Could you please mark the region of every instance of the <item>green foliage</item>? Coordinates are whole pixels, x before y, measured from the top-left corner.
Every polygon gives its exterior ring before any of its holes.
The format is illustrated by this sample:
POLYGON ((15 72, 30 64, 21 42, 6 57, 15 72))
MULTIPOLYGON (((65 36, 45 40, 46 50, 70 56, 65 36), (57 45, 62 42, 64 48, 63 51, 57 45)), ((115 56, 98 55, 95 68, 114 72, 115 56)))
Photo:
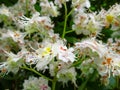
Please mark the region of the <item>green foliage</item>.
MULTIPOLYGON (((109 85, 105 87, 105 86, 100 83, 98 79, 98 72, 96 70, 88 77, 86 77, 82 76, 82 79, 80 78, 77 80, 77 84, 81 85, 76 88, 73 83, 69 82, 69 86, 66 85, 66 83, 64 87, 61 83, 62 82, 57 82, 56 86, 56 90, 90 90, 119 90, 120 88, 118 85, 119 85, 119 80, 118 78, 111 77, 109 81, 110 81, 109 85), (116 81, 117 78, 117 82, 116 81)), ((2 79, 0 78, 0 90, 3 90, 9 88, 12 90, 13 90, 13 88, 17 90, 18 88, 22 88, 22 86, 17 86, 17 84, 23 83, 23 81, 29 74, 32 75, 33 73, 26 72, 28 73, 26 74, 25 72, 21 71, 20 70, 18 74, 10 74, 2 79)), ((72 19, 71 21, 71 15, 68 19, 66 28, 66 32, 69 32, 64 34, 66 35, 65 37, 67 41, 70 45, 71 45, 80 40, 77 38, 82 37, 82 38, 87 37, 82 34, 77 36, 74 31, 70 30, 73 23, 72 19)), ((91 5, 90 10, 93 11, 98 11, 102 9, 100 8, 104 8, 107 9, 112 5, 120 2, 119 0, 112 0, 114 1, 108 0, 89 0, 91 1, 91 5)), ((59 17, 56 17, 52 18, 55 24, 54 31, 55 29, 55 33, 59 33, 61 37, 63 33, 64 22, 65 14, 64 8, 63 8, 59 10, 62 12, 59 17)), ((101 36, 97 37, 99 39, 103 41, 103 42, 107 42, 108 38, 112 37, 113 38, 120 38, 120 31, 113 31, 108 28, 104 28, 101 33, 102 33, 101 36)), ((18 45, 10 39, 9 38, 4 42, 8 42, 7 44, 11 50, 12 52, 16 53, 20 50, 18 45)), ((0 4, 4 4, 3 3, 7 6, 11 6, 15 4, 18 1, 16 0, 0 0, 0 4)), ((35 38, 31 35, 35 33, 38 31, 36 27, 34 27, 30 26, 33 28, 28 27, 27 29, 26 27, 27 34, 28 32, 31 36, 32 38, 30 39, 32 40, 35 38)), ((5 16, 0 16, 0 19, 4 21, 6 24, 6 26, 8 26, 12 23, 5 20, 7 20, 5 16)), ((84 58, 82 58, 80 62, 80 60, 77 62, 73 63, 73 66, 79 67, 84 58)), ((34 6, 37 11, 40 12, 41 10, 38 1, 34 6)), ((77 71, 79 72, 77 76, 78 77, 81 77, 81 71, 77 71)), ((12 68, 16 65, 18 65, 13 62, 11 63, 13 67, 10 68, 12 68)), ((5 24, 2 22, 0 22, 0 27, 1 27, 5 24)), ((72 8, 68 6, 68 13, 71 9, 72 8)), ((87 71, 89 67, 85 67, 86 71, 87 71)), ((68 78, 71 78, 71 76, 70 74, 68 78)), ((47 74, 48 76, 48 73, 47 74)))
POLYGON ((113 5, 116 3, 120 3, 120 0, 90 0, 91 4, 90 10, 91 9, 93 11, 97 11, 101 10, 101 8, 107 9, 111 8, 109 7, 113 5))
POLYGON ((0 4, 5 4, 7 6, 11 6, 15 4, 15 2, 16 4, 18 0, 0 0, 0 4))

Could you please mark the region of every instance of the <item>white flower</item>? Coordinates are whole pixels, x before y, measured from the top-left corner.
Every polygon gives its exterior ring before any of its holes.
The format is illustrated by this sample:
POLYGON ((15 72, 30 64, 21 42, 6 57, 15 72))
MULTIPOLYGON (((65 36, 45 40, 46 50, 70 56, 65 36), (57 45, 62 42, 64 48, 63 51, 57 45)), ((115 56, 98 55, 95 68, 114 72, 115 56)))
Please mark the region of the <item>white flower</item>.
POLYGON ((90 1, 89 0, 85 0, 85 3, 82 5, 88 8, 90 8, 90 1))
POLYGON ((47 15, 49 15, 53 17, 57 17, 59 13, 58 14, 57 8, 52 1, 50 2, 47 0, 45 1, 40 3, 41 9, 41 13, 47 15))
MULTIPOLYGON (((99 74, 104 78, 106 78, 106 81, 109 77, 110 79, 111 74, 114 76, 118 76, 120 73, 120 55, 115 51, 114 50, 113 46, 105 45, 99 42, 98 42, 93 38, 91 39, 85 40, 80 43, 76 43, 75 46, 76 44, 76 48, 83 49, 88 48, 92 50, 92 51, 97 53, 99 55, 93 55, 93 57, 91 53, 90 56, 91 54, 91 58, 93 58, 92 63, 93 63, 97 66, 96 69, 97 69, 99 74)), ((85 60, 82 64, 86 63, 86 62, 85 60)), ((89 59, 88 61, 90 61, 89 59)))
POLYGON ((55 31, 51 30, 48 32, 50 38, 51 38, 56 41, 60 39, 58 32, 57 34, 53 32, 55 31))
POLYGON ((51 61, 54 60, 55 57, 57 57, 57 59, 63 61, 67 63, 70 62, 74 62, 75 60, 75 56, 73 52, 74 51, 73 48, 66 49, 68 48, 64 45, 62 40, 59 40, 55 41, 55 42, 49 39, 46 39, 41 43, 39 48, 35 50, 35 52, 37 56, 34 56, 38 58, 38 60, 36 64, 36 68, 39 70, 41 70, 46 69, 48 64, 50 64, 51 61))
POLYGON ((16 62, 22 58, 23 56, 19 54, 20 53, 15 54, 11 52, 10 53, 6 51, 4 51, 7 55, 9 60, 13 60, 12 61, 16 62))
POLYGON ((108 27, 109 27, 111 23, 112 27, 110 28, 113 30, 115 30, 119 29, 120 23, 119 24, 120 18, 119 20, 120 13, 120 9, 119 11, 120 5, 118 4, 116 4, 112 6, 106 13, 105 17, 106 21, 105 20, 106 27, 108 27), (107 25, 108 25, 108 26, 107 26, 107 25))
POLYGON ((120 13, 120 9, 119 11, 120 5, 118 4, 113 5, 108 11, 107 11, 103 9, 99 12, 98 17, 102 22, 105 27, 108 28, 109 28, 111 24, 111 30, 115 30, 119 29, 120 22, 119 24, 120 18, 119 20, 120 13))
POLYGON ((57 77, 58 81, 63 82, 61 83, 65 84, 69 81, 72 81, 76 86, 76 78, 77 72, 76 72, 74 67, 70 67, 72 68, 69 67, 73 64, 71 62, 67 63, 59 60, 60 61, 57 61, 50 63, 49 67, 50 75, 53 76, 57 75, 57 77), (56 71, 56 70, 58 70, 57 74, 56 71))
POLYGON ((71 64, 72 63, 66 64, 64 62, 60 62, 58 65, 59 72, 58 70, 57 75, 58 81, 65 83, 64 84, 68 82, 68 81, 72 81, 76 86, 76 76, 77 74, 74 67, 70 68, 69 67, 71 64))
POLYGON ((23 90, 51 90, 51 89, 48 85, 48 81, 45 79, 41 77, 37 78, 37 77, 32 76, 30 77, 29 78, 29 79, 24 81, 23 86, 23 90))
POLYGON ((14 32, 10 30, 8 30, 8 36, 9 34, 11 38, 12 36, 12 39, 16 42, 23 44, 24 42, 25 33, 22 33, 18 31, 14 31, 14 32))
POLYGON ((12 5, 14 6, 9 7, 10 11, 13 15, 13 19, 12 17, 13 21, 17 16, 22 15, 26 15, 27 11, 26 13, 26 10, 29 11, 30 14, 37 12, 36 11, 34 7, 35 4, 37 0, 27 0, 29 1, 23 0, 19 0, 15 3, 17 4, 12 5))
POLYGON ((98 33, 102 30, 103 24, 102 26, 102 22, 100 22, 97 18, 97 17, 96 13, 87 13, 81 12, 79 13, 74 16, 74 24, 72 25, 72 29, 75 30, 76 34, 80 34, 83 33, 84 35, 97 34, 95 35, 100 34, 98 33))
POLYGON ((28 64, 36 64, 38 61, 39 60, 36 54, 37 53, 31 52, 29 52, 25 54, 25 62, 28 64))
POLYGON ((72 0, 72 6, 75 7, 84 8, 85 7, 89 8, 90 7, 90 3, 89 0, 72 0))
POLYGON ((75 56, 73 52, 75 50, 72 48, 67 49, 67 47, 65 46, 60 46, 59 48, 58 59, 63 61, 64 62, 74 62, 75 60, 75 56))
POLYGON ((101 43, 99 43, 94 39, 96 38, 91 38, 93 39, 88 39, 81 42, 75 43, 76 48, 87 48, 87 47, 91 49, 93 52, 97 52, 100 57, 103 57, 108 51, 107 47, 101 43))
POLYGON ((15 54, 11 53, 13 52, 8 53, 10 52, 3 51, 7 54, 8 57, 6 62, 2 62, 0 66, 0 69, 3 73, 5 71, 6 72, 10 72, 17 73, 18 72, 19 68, 24 62, 22 58, 24 57, 20 54, 19 53, 15 54))
POLYGON ((48 40, 44 40, 40 45, 40 47, 36 50, 35 51, 36 54, 39 60, 38 61, 36 65, 36 67, 39 71, 40 70, 46 69, 47 65, 49 64, 52 59, 55 59, 53 58, 57 55, 56 54, 53 50, 52 48, 54 44, 55 43, 52 43, 48 40))
POLYGON ((74 82, 75 84, 76 78, 76 73, 75 68, 72 68, 68 69, 64 69, 60 70, 57 74, 58 81, 63 81, 61 82, 66 83, 70 80, 74 82))
POLYGON ((24 16, 20 17, 21 20, 18 20, 18 23, 21 25, 18 25, 22 28, 26 27, 30 27, 32 25, 36 24, 37 27, 40 28, 41 31, 41 29, 45 31, 47 30, 51 30, 54 26, 51 21, 51 19, 47 16, 39 16, 41 15, 37 12, 33 14, 32 18, 28 18, 24 16))
POLYGON ((11 14, 8 8, 3 5, 4 6, 0 7, 0 14, 5 15, 9 17, 11 14))
POLYGON ((24 44, 24 38, 26 35, 26 34, 19 31, 6 30, 8 31, 5 33, 0 33, 2 34, 1 38, 4 39, 10 37, 14 40, 13 41, 17 42, 21 44, 24 44))
POLYGON ((37 0, 30 0, 31 4, 34 5, 35 4, 37 0))
POLYGON ((39 59, 39 60, 36 65, 37 70, 40 71, 38 70, 43 70, 48 69, 48 66, 47 66, 53 58, 51 57, 53 56, 46 56, 43 58, 39 59))
POLYGON ((70 1, 68 0, 56 0, 54 1, 56 5, 58 5, 61 9, 62 5, 63 4, 65 4, 63 3, 70 1))

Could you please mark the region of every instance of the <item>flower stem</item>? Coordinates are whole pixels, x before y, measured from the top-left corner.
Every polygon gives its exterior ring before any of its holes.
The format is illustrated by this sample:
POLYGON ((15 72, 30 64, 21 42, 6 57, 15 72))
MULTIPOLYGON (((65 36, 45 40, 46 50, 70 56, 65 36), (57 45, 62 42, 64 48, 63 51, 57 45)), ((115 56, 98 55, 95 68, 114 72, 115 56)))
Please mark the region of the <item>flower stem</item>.
POLYGON ((29 0, 26 0, 26 16, 30 15, 29 14, 28 8, 29 6, 29 0))
POLYGON ((79 57, 78 60, 74 63, 68 68, 75 67, 77 65, 81 65, 81 64, 83 61, 84 59, 85 61, 86 55, 83 55, 81 59, 79 57))
POLYGON ((52 90, 55 90, 57 79, 55 76, 52 82, 52 90))
POLYGON ((66 30, 67 22, 68 17, 67 14, 67 8, 66 3, 64 3, 65 13, 65 18, 63 31, 62 38, 64 39, 65 34, 66 30))
POLYGON ((57 90, 55 89, 57 81, 57 76, 58 68, 56 68, 55 71, 55 75, 52 82, 52 90, 57 90))
POLYGON ((26 66, 24 66, 20 68, 25 69, 35 73, 36 74, 52 82, 53 80, 40 73, 35 70, 36 69, 29 68, 26 66))
POLYGON ((71 15, 75 8, 71 8, 73 9, 68 13, 67 17, 69 17, 71 15))
MULTIPOLYGON (((69 16, 70 16, 72 12, 74 11, 74 8, 67 14, 68 11, 67 11, 67 6, 66 6, 66 3, 64 3, 64 8, 65 8, 65 21, 64 22, 63 34, 62 34, 62 37, 64 39, 66 33, 69 33, 69 31, 68 32, 66 32, 67 22, 69 16)), ((71 32, 71 31, 70 31, 71 32)))
POLYGON ((117 75, 116 79, 117 85, 116 87, 119 88, 119 77, 117 75))
POLYGON ((70 31, 66 31, 66 34, 76 31, 74 30, 68 30, 70 31))

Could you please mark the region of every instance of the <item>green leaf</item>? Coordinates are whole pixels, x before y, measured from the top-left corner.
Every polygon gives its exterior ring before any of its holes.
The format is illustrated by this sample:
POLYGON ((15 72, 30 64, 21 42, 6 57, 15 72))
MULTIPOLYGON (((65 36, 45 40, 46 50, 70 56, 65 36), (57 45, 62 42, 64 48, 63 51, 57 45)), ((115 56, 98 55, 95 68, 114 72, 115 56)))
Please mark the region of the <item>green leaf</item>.
POLYGON ((78 41, 77 38, 73 37, 65 37, 69 43, 74 43, 78 41))

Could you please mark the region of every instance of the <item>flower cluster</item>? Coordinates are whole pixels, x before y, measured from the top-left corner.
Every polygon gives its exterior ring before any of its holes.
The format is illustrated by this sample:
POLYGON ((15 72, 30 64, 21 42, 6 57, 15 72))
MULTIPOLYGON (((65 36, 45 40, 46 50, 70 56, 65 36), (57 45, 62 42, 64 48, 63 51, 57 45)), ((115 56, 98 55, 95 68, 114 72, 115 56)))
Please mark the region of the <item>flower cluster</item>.
MULTIPOLYGON (((90 68, 96 68, 103 79, 104 80, 108 80, 104 82, 106 83, 104 84, 108 84, 109 83, 109 79, 111 75, 114 76, 120 75, 120 69, 119 71, 120 66, 120 62, 119 57, 120 59, 120 54, 115 51, 115 47, 113 46, 108 46, 107 44, 105 45, 100 42, 98 42, 93 38, 91 39, 85 40, 82 42, 74 44, 76 45, 76 49, 82 48, 80 49, 88 48, 92 50, 93 51, 89 53, 91 54, 92 52, 96 52, 97 54, 93 56, 94 55, 90 55, 89 59, 88 59, 84 61, 83 62, 81 66, 83 69, 84 71, 84 66, 87 64, 88 67, 90 65, 90 68), (91 66, 91 64, 92 64, 94 65, 91 66)), ((87 71, 86 73, 88 73, 87 71)))
POLYGON ((34 73, 32 76, 25 76, 29 79, 23 82, 23 90, 55 90, 56 86, 56 83, 62 82, 64 84, 68 84, 70 80, 77 89, 80 84, 78 80, 81 80, 81 76, 83 76, 89 80, 90 76, 96 72, 97 72, 97 78, 100 78, 101 82, 108 86, 110 77, 116 77, 120 75, 120 42, 119 38, 112 39, 120 32, 119 28, 120 26, 120 4, 113 5, 108 11, 102 9, 100 12, 93 12, 89 10, 90 6, 91 6, 89 0, 53 0, 55 1, 49 0, 19 0, 15 5, 8 7, 4 5, 0 5, 0 23, 4 23, 0 28, 0 71, 6 75, 10 73, 16 74, 24 71, 20 70, 27 70, 34 73), (65 17, 64 15, 65 20, 63 25, 61 24, 62 29, 63 27, 62 35, 58 33, 55 33, 56 27, 57 27, 55 21, 56 17, 61 16, 62 12, 60 12, 63 7, 65 8, 65 17), (113 32, 111 36, 106 43, 97 38, 102 34, 101 31, 105 28, 110 28, 113 32), (82 35, 87 38, 79 38, 74 37, 77 39, 75 43, 73 42, 68 43, 67 34, 73 32, 74 30, 77 36, 82 35), (69 15, 73 21, 72 26, 67 26, 68 19, 69 15), (71 4, 70 11, 68 9, 67 4, 71 4), (35 9, 35 5, 39 6, 40 10, 35 9), (71 28, 72 30, 67 29, 71 28))
POLYGON ((41 77, 37 78, 32 76, 30 77, 29 78, 29 79, 24 81, 24 84, 23 85, 24 89, 22 90, 34 90, 32 89, 37 90, 51 90, 51 89, 48 85, 48 81, 41 77))

